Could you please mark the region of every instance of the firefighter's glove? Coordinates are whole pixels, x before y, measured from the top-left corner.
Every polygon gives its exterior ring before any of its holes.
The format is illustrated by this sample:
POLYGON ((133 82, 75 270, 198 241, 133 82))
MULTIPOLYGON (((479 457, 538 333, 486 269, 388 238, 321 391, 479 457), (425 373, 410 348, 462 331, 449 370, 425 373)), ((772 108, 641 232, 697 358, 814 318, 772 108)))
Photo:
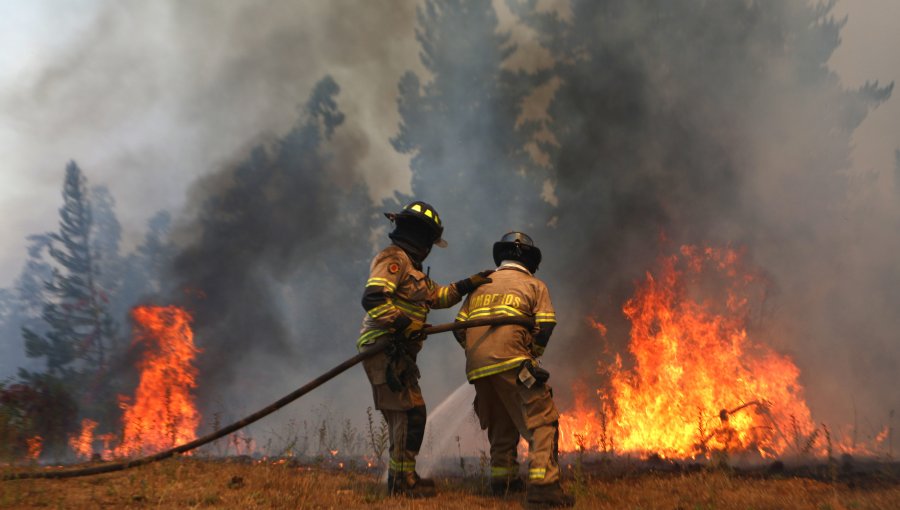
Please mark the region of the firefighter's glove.
POLYGON ((537 343, 532 343, 531 348, 531 353, 533 357, 538 358, 542 356, 544 354, 545 350, 545 346, 543 346, 537 343))
POLYGON ((404 315, 400 315, 391 326, 396 336, 403 340, 410 342, 418 342, 424 340, 425 336, 423 330, 426 326, 424 322, 411 319, 404 315))
POLYGON ((397 337, 399 337, 405 340, 420 340, 424 338, 424 334, 423 330, 425 326, 424 322, 411 319, 408 316, 400 314, 390 325, 389 330, 397 337))
POLYGON ((413 320, 404 315, 400 315, 391 325, 391 330, 393 333, 393 339, 396 346, 391 347, 397 349, 403 349, 406 353, 414 355, 421 350, 425 336, 426 336, 423 330, 427 325, 422 322, 413 320))
POLYGON ((456 282, 455 285, 460 294, 464 295, 470 293, 483 284, 490 283, 492 280, 488 277, 494 270, 486 270, 475 274, 463 280, 456 282))

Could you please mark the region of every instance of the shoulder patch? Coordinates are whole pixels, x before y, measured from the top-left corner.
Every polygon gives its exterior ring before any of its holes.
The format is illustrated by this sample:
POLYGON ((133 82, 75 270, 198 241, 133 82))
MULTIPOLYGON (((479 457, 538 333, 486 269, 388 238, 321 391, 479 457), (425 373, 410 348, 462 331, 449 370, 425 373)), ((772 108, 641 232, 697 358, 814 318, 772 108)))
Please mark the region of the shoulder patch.
POLYGON ((389 273, 394 274, 396 274, 399 270, 400 269, 399 265, 395 262, 389 264, 388 269, 389 273))

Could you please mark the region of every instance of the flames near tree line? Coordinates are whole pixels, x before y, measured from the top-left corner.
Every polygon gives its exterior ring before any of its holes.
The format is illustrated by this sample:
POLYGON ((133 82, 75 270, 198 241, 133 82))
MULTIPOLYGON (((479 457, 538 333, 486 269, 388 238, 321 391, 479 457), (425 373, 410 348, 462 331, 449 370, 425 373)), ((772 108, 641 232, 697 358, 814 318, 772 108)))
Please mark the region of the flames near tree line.
MULTIPOLYGON (((819 432, 804 398, 799 369, 789 356, 777 352, 749 328, 753 313, 765 304, 766 283, 759 271, 746 265, 742 251, 734 248, 683 246, 675 254, 660 257, 656 268, 649 270, 621 311, 631 323, 628 351, 633 362, 629 368, 617 352, 612 363, 598 362, 598 369, 608 382, 604 387, 591 391, 584 382, 574 381, 575 404, 560 419, 560 450, 649 455, 678 459, 709 457, 716 452, 753 454, 766 460, 796 453, 827 454, 825 444, 816 444, 819 432)), ((105 434, 94 438, 97 421, 83 419, 81 433, 70 438, 69 445, 79 459, 141 456, 155 453, 196 439, 201 420, 192 391, 197 387, 195 359, 202 354, 194 344, 191 314, 178 306, 138 306, 132 310, 134 343, 144 349, 137 367, 141 376, 133 397, 120 396, 122 415, 122 435, 105 434), (95 441, 103 442, 99 452, 95 441)), ((886 427, 868 445, 837 441, 841 452, 872 454, 888 439, 889 431, 886 427)), ((41 450, 40 436, 29 439, 29 457, 37 459, 41 450)), ((601 347, 605 340, 606 328, 599 320, 591 319, 601 347)), ((854 434, 845 427, 845 438, 854 434)))

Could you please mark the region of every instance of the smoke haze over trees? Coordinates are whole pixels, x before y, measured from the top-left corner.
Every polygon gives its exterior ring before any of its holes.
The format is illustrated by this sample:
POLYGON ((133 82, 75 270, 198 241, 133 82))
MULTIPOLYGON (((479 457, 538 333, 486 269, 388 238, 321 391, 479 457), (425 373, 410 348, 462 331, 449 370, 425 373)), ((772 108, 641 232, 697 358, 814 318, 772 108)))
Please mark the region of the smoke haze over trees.
MULTIPOLYGON (((797 361, 815 417, 845 423, 852 407, 875 423, 900 404, 892 389, 898 362, 900 275, 896 262, 900 191, 879 189, 877 178, 852 172, 853 133, 869 113, 890 99, 893 83, 847 88, 827 63, 840 44, 845 21, 832 17, 833 6, 799 0, 572 0, 552 9, 534 0, 430 0, 395 4, 396 16, 373 4, 290 7, 278 3, 270 13, 251 6, 172 7, 175 47, 196 49, 215 40, 232 51, 195 82, 171 85, 188 89, 195 103, 172 105, 191 127, 195 118, 210 114, 227 127, 224 141, 199 136, 197 144, 219 155, 217 167, 188 190, 185 211, 158 212, 133 250, 122 249, 123 230, 114 211, 129 208, 101 186, 89 192, 96 235, 90 244, 98 271, 97 284, 108 293, 109 331, 128 332, 127 309, 140 302, 178 303, 195 312, 201 374, 199 392, 204 414, 224 412, 235 417, 287 392, 352 352, 362 313, 358 302, 372 253, 387 243, 383 211, 396 209, 411 196, 433 203, 444 219, 449 248, 431 252, 432 277, 446 283, 491 266, 490 243, 516 228, 530 233, 545 253, 540 275, 552 292, 560 321, 546 356, 562 404, 569 402, 569 381, 594 378, 603 345, 587 318, 607 323, 612 353, 624 353, 628 327, 620 308, 658 255, 685 243, 745 246, 754 264, 767 270, 771 294, 752 333, 797 361), (307 8, 328 21, 323 27, 343 26, 348 9, 372 21, 346 40, 334 37, 327 46, 307 44, 318 33, 299 20, 307 8), (395 33, 415 34, 415 51, 388 44, 363 67, 365 42, 395 33), (232 23, 229 42, 214 38, 219 22, 245 16, 258 21, 256 32, 232 23), (375 141, 392 143, 395 159, 373 156, 375 141), (395 184, 408 170, 384 167, 409 160, 409 190, 395 184), (378 204, 378 185, 397 193, 378 204), (238 101, 249 92, 260 104, 238 101), (360 97, 378 106, 360 108, 360 97)), ((30 236, 27 264, 13 287, 0 293, 0 350, 23 367, 29 362, 16 355, 23 325, 42 339, 54 330, 41 317, 44 304, 55 299, 42 282, 54 282, 50 235, 30 236)), ((422 384, 430 406, 463 382, 462 356, 454 342, 436 338, 421 355, 422 384)), ((361 370, 322 390, 319 399, 340 401, 354 418, 370 404, 361 370)), ((107 11, 108 35, 93 42, 99 47, 121 39, 120 6, 107 11)), ((895 168, 870 170, 900 180, 900 150, 895 168)), ((116 370, 128 370, 131 354, 122 346, 116 370)), ((77 66, 67 61, 74 76, 83 77, 77 66)), ((452 315, 434 313, 431 323, 452 315)), ((196 164, 190 157, 174 166, 196 164)))

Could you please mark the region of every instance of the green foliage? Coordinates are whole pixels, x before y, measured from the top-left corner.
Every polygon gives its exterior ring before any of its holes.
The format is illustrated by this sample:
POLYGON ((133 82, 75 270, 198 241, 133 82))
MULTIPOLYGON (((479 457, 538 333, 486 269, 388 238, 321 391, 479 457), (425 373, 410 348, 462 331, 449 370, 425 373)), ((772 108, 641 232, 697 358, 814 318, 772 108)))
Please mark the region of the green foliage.
MULTIPOLYGON (((63 190, 64 203, 60 210, 59 232, 50 234, 49 253, 58 266, 53 268, 51 279, 45 283, 48 295, 43 307, 42 317, 48 326, 45 334, 39 334, 26 327, 23 331, 27 356, 34 358, 45 358, 48 375, 74 382, 73 377, 89 372, 101 372, 107 369, 110 348, 115 339, 115 325, 106 308, 108 296, 100 285, 98 269, 92 244, 92 232, 93 218, 90 201, 86 189, 86 180, 76 163, 70 162, 67 167, 63 190)), ((108 202, 103 206, 108 222, 112 222, 108 217, 108 202)))
MULTIPOLYGON (((29 263, 19 282, 23 302, 34 308, 41 306, 41 323, 34 320, 25 322, 22 329, 26 355, 31 358, 43 359, 46 367, 45 373, 21 369, 19 375, 25 385, 43 388, 41 395, 64 395, 60 390, 47 392, 47 388, 64 387, 66 397, 77 402, 82 414, 93 418, 108 427, 113 425, 118 414, 115 396, 115 384, 108 377, 111 358, 119 347, 118 326, 109 312, 109 301, 115 288, 104 288, 104 281, 111 287, 116 285, 120 259, 118 252, 120 229, 112 209, 114 203, 106 188, 96 188, 93 193, 99 204, 99 214, 95 217, 85 178, 77 164, 71 161, 66 169, 63 191, 63 205, 60 209, 59 231, 45 236, 33 236, 29 263), (37 281, 46 277, 49 268, 49 278, 43 281, 44 289, 38 290, 37 281), (41 259, 45 248, 52 262, 41 259), (95 229, 95 218, 102 220, 95 229), (101 270, 101 264, 107 272, 107 278, 101 270)), ((52 423, 69 420, 68 408, 49 405, 48 413, 56 409, 60 414, 56 419, 46 413, 42 419, 52 423)), ((65 437, 55 433, 43 436, 50 450, 65 446, 65 437)), ((51 427, 55 430, 65 428, 58 424, 51 427)))

